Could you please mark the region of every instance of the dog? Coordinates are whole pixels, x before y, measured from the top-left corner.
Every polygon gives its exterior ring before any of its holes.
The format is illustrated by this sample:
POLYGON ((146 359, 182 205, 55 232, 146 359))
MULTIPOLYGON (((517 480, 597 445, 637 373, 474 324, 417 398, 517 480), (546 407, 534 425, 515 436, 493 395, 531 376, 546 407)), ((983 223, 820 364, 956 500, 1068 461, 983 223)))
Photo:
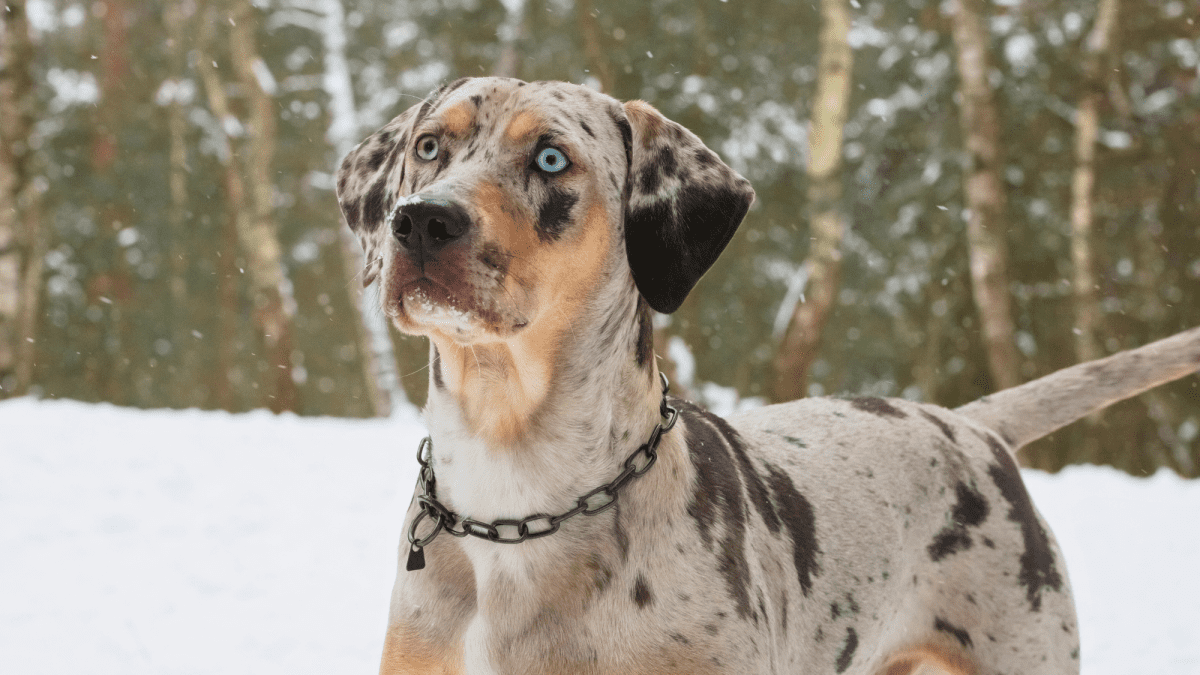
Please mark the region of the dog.
POLYGON ((429 438, 420 447, 421 479, 408 513, 379 672, 386 674, 823 673, 877 675, 1078 673, 1079 647, 1075 610, 1062 554, 1023 486, 1014 450, 1102 406, 1200 368, 1200 329, 1054 374, 951 411, 934 405, 883 398, 818 398, 760 408, 727 420, 664 393, 652 351, 652 312, 673 313, 724 248, 755 198, 751 186, 691 133, 642 101, 620 102, 581 85, 473 77, 450 82, 369 137, 344 159, 337 176, 338 203, 366 252, 365 284, 379 279, 381 309, 402 332, 430 339, 429 438))

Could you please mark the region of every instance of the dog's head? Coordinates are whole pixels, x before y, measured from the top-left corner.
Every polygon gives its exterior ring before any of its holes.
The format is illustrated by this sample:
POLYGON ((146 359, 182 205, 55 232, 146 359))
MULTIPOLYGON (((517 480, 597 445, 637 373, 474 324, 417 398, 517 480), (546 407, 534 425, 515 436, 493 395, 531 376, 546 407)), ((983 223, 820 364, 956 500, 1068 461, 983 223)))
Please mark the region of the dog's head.
POLYGON ((639 292, 659 312, 672 313, 725 247, 753 200, 753 189, 691 133, 640 100, 623 104, 584 87, 560 82, 527 83, 507 78, 475 78, 456 80, 397 117, 349 153, 338 172, 338 198, 347 223, 360 239, 368 257, 364 283, 380 278, 382 309, 404 333, 443 336, 463 345, 505 340, 546 320, 563 323, 608 279, 628 268, 639 292))

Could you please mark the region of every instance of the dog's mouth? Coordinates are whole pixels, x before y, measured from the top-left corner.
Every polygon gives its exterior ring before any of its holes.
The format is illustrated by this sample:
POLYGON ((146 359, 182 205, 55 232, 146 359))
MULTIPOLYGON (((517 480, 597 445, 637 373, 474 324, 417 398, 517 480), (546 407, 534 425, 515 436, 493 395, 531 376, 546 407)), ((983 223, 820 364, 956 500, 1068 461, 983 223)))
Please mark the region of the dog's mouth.
POLYGON ((488 335, 495 337, 507 337, 525 328, 529 324, 527 319, 491 308, 470 294, 457 293, 427 276, 422 276, 399 287, 393 297, 385 300, 385 310, 403 332, 423 333, 434 331, 442 333, 461 343, 470 343, 482 340, 488 335))

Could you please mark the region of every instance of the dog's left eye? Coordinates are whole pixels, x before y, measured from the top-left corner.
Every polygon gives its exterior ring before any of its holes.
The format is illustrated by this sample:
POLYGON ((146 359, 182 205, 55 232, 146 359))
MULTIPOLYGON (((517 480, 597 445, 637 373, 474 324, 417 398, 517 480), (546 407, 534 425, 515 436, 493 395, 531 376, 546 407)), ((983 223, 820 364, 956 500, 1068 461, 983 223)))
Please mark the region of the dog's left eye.
POLYGON ((548 147, 541 150, 536 157, 536 163, 539 169, 548 173, 557 173, 562 171, 568 167, 569 162, 563 152, 553 147, 548 147))
POLYGON ((431 161, 437 158, 439 149, 439 144, 437 138, 431 135, 427 135, 420 138, 417 143, 416 148, 417 156, 426 161, 431 161))

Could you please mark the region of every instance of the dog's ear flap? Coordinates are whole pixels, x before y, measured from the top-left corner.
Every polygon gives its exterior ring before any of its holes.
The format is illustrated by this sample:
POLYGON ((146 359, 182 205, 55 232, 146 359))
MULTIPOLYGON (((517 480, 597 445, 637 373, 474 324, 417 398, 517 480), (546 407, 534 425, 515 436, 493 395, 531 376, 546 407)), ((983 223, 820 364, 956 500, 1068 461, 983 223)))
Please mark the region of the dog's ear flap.
POLYGON ((730 240, 754 200, 754 192, 749 182, 726 165, 693 134, 641 100, 624 103, 626 147, 630 165, 626 180, 625 239, 627 256, 637 288, 654 309, 664 314, 677 310, 693 287, 714 262, 730 240))
POLYGON ((363 279, 364 288, 377 277, 382 264, 382 248, 390 229, 384 222, 390 204, 397 200, 404 181, 404 160, 415 118, 428 108, 426 103, 408 109, 361 143, 344 158, 337 173, 337 197, 345 222, 358 237, 364 251, 366 262, 363 279))

